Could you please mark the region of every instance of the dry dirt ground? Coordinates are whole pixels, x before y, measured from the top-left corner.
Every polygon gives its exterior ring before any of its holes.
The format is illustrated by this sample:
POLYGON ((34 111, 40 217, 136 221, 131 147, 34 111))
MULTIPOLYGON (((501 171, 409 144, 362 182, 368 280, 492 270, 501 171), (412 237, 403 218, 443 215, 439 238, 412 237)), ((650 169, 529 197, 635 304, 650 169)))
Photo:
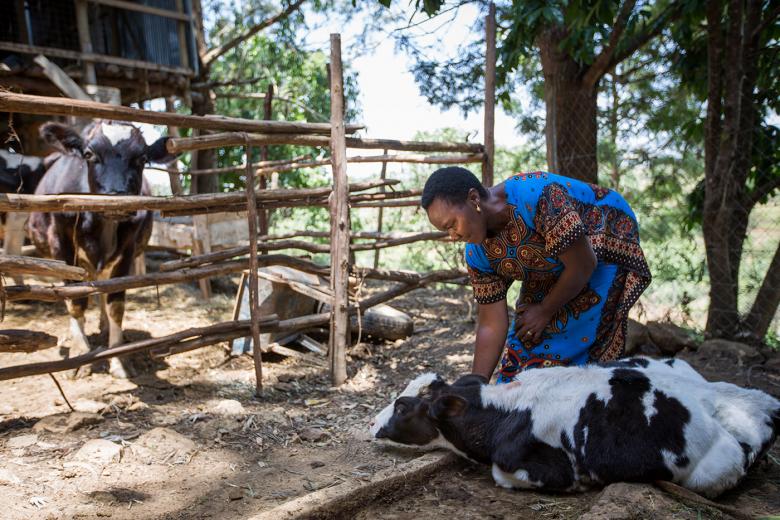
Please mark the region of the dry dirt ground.
MULTIPOLYGON (((298 358, 267 357, 264 364, 265 396, 254 399, 254 375, 250 358, 228 359, 224 344, 170 357, 164 362, 144 362, 140 375, 129 380, 116 380, 99 367, 92 376, 74 381, 64 373, 56 374, 67 397, 80 412, 71 415, 48 374, 0 383, 0 502, 4 519, 109 517, 119 519, 243 518, 268 510, 284 502, 344 482, 369 481, 374 473, 410 461, 417 453, 384 448, 368 441, 368 421, 415 375, 432 369, 451 379, 468 369, 473 333, 468 290, 459 288, 418 291, 393 303, 413 316, 417 333, 407 341, 362 343, 352 350, 347 385, 331 388, 323 359, 311 353, 298 358)), ((402 488, 348 516, 359 518, 578 518, 594 506, 594 518, 722 518, 720 512, 677 501, 649 486, 628 487, 612 498, 593 493, 561 495, 502 490, 494 486, 487 468, 462 462, 422 482, 402 488)), ((231 319, 235 280, 223 279, 212 301, 202 302, 194 285, 178 285, 129 292, 125 324, 129 341, 231 319)), ((745 483, 720 500, 758 517, 780 512, 780 447, 776 446, 765 463, 751 473, 745 483)), ((28 328, 66 337, 68 322, 63 304, 12 303, 7 306, 3 328, 28 328)), ((0 366, 59 358, 57 347, 34 354, 1 354, 0 366)), ((733 366, 709 367, 708 378, 742 378, 733 366)), ((88 330, 97 344, 98 313, 93 307, 88 313, 88 330)), ((758 370, 751 375, 753 384, 767 374, 758 370)))

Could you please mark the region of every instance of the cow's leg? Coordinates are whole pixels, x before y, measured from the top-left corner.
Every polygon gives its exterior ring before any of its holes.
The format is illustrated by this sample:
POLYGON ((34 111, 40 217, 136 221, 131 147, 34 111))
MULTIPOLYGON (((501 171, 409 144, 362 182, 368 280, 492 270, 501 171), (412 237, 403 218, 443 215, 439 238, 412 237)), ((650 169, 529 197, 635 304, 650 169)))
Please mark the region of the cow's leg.
MULTIPOLYGON (((108 347, 111 348, 120 345, 124 342, 122 327, 125 303, 125 292, 109 294, 106 300, 106 312, 107 316, 109 337, 108 342, 108 347)), ((125 366, 118 357, 112 357, 109 361, 109 372, 114 376, 120 378, 127 378, 132 376, 132 371, 129 366, 125 366)))
POLYGON ((510 489, 516 488, 519 489, 532 489, 541 487, 543 483, 532 481, 529 477, 528 472, 524 470, 519 470, 512 473, 504 471, 495 463, 492 466, 492 475, 495 481, 498 486, 510 489))
POLYGON ((689 475, 681 480, 684 486, 710 498, 716 496, 725 490, 734 486, 745 475, 744 464, 744 453, 738 442, 727 432, 721 431, 709 449, 693 468, 689 475))

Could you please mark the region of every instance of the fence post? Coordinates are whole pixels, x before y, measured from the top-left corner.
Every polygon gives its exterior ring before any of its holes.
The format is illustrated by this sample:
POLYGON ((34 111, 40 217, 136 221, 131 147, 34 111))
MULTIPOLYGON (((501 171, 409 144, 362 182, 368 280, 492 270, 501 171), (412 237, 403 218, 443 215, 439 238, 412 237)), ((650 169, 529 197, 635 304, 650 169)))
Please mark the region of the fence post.
POLYGON ((253 345, 253 356, 256 379, 256 396, 260 397, 262 393, 262 367, 260 337, 258 298, 258 282, 257 215, 257 201, 255 189, 254 169, 251 163, 251 148, 248 144, 245 148, 246 158, 246 184, 249 243, 249 291, 250 323, 253 345))
POLYGON ((330 65, 331 123, 331 136, 330 141, 333 177, 333 190, 329 199, 331 230, 331 288, 333 292, 334 302, 331 314, 329 355, 332 385, 337 386, 346 382, 346 347, 349 339, 348 292, 348 278, 350 239, 350 230, 348 200, 348 188, 344 118, 343 72, 342 67, 340 34, 330 34, 331 50, 330 65))
MULTIPOLYGON (((377 229, 377 233, 381 234, 383 230, 383 216, 384 208, 380 206, 378 213, 377 229)), ((376 270, 379 264, 380 250, 376 248, 374 257, 373 266, 376 270)), ((380 176, 380 180, 385 180, 386 176, 387 165, 387 161, 383 161, 380 176)), ((385 186, 380 187, 380 192, 385 192, 385 186)), ((385 149, 383 152, 383 155, 387 155, 389 150, 385 149)))

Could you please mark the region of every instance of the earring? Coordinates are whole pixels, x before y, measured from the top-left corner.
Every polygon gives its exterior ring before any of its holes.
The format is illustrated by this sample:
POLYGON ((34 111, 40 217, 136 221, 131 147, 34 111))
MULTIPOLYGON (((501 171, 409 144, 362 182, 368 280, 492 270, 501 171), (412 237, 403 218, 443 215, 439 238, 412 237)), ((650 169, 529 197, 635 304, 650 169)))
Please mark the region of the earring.
POLYGON ((479 205, 476 206, 476 211, 479 213, 481 213, 481 209, 479 205))

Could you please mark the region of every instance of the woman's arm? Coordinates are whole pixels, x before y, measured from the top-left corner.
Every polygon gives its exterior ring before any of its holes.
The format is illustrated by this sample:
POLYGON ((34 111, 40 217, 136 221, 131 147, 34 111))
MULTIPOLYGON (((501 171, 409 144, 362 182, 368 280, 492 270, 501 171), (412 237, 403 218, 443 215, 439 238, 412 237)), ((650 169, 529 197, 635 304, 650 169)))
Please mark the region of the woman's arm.
POLYGON ((494 303, 478 305, 478 318, 476 332, 475 350, 472 368, 472 372, 490 379, 497 364, 504 347, 509 324, 506 298, 494 303))
POLYGON ((586 285, 597 266, 597 259, 587 237, 583 235, 558 256, 564 265, 564 269, 549 293, 540 304, 535 304, 519 306, 518 311, 522 312, 518 334, 518 338, 524 338, 530 329, 534 343, 540 342, 544 329, 558 310, 579 294, 586 285))

